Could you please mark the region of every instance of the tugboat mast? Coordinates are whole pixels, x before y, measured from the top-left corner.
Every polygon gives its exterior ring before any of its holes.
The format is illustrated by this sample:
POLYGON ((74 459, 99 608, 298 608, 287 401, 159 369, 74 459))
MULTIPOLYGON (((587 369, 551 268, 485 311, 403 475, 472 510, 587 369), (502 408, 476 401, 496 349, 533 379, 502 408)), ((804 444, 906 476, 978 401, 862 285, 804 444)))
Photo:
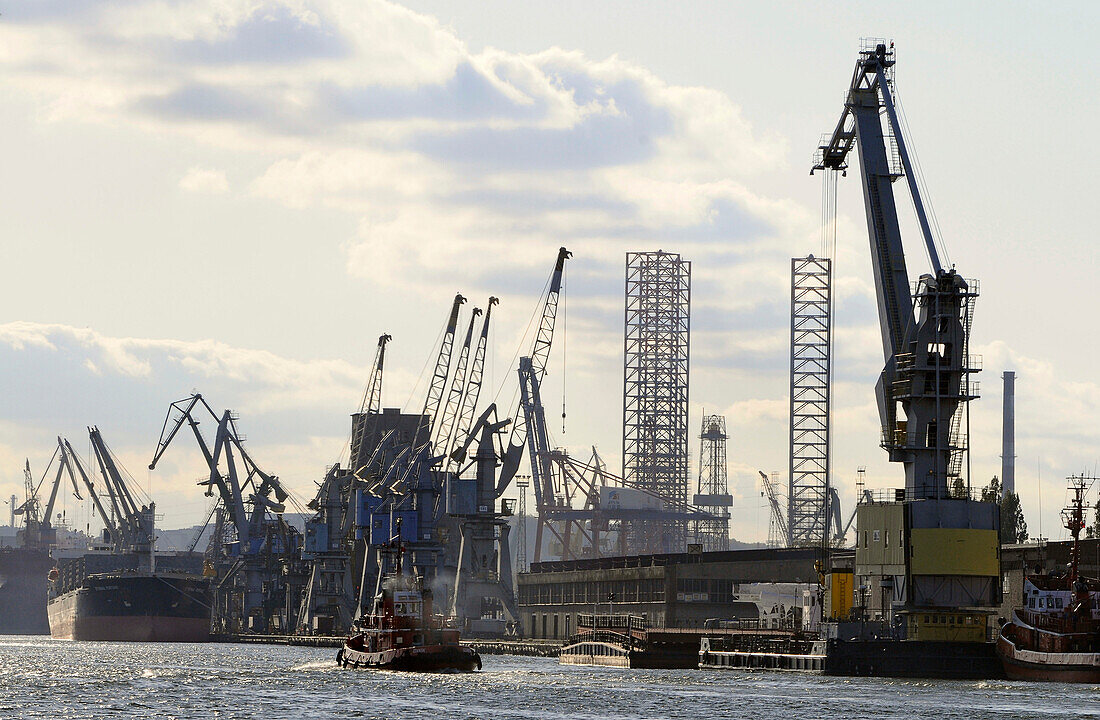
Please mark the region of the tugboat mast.
POLYGON ((1067 581, 1069 589, 1073 589, 1079 576, 1080 546, 1079 542, 1080 534, 1085 526, 1085 508, 1084 497, 1088 489, 1097 478, 1082 474, 1080 475, 1071 475, 1068 479, 1070 483, 1070 489, 1074 494, 1070 505, 1061 511, 1064 525, 1070 532, 1073 539, 1073 544, 1071 552, 1069 572, 1067 581))

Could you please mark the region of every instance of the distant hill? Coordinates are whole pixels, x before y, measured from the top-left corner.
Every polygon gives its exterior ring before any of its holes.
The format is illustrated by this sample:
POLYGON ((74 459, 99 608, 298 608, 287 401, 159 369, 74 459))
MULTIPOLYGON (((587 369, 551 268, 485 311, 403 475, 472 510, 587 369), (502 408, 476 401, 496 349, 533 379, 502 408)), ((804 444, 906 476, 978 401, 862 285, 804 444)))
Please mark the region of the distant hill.
MULTIPOLYGON (((196 525, 187 528, 173 529, 157 529, 157 549, 161 551, 183 551, 189 548, 200 530, 201 526, 196 525)), ((283 515, 285 521, 304 532, 305 524, 308 516, 297 513, 287 513, 283 515)), ((209 525, 202 529, 202 533, 195 547, 196 551, 203 552, 209 542, 213 527, 213 520, 209 525)))

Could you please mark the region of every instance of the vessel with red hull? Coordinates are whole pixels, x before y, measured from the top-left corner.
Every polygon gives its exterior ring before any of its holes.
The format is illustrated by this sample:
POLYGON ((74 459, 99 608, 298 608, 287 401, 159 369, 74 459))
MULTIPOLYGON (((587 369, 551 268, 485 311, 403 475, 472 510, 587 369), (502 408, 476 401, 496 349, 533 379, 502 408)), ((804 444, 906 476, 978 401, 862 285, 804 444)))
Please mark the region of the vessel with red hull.
POLYGON ((1078 572, 1080 555, 1079 536, 1085 526, 1084 497, 1087 487, 1095 479, 1082 476, 1072 476, 1070 488, 1073 493, 1071 505, 1063 511, 1063 520, 1074 538, 1068 572, 1062 576, 1036 575, 1026 577, 1024 585, 1024 605, 1014 610, 1012 620, 1004 625, 997 642, 997 648, 1006 674, 1010 679, 1086 683, 1100 683, 1100 580, 1081 577, 1078 572))
POLYGON ((480 656, 474 649, 460 645, 460 630, 448 627, 442 616, 433 614, 431 590, 422 589, 420 579, 401 573, 401 546, 395 537, 393 549, 396 555, 396 573, 380 579, 372 611, 359 619, 351 635, 337 654, 337 662, 341 667, 428 672, 472 672, 482 668, 480 656))

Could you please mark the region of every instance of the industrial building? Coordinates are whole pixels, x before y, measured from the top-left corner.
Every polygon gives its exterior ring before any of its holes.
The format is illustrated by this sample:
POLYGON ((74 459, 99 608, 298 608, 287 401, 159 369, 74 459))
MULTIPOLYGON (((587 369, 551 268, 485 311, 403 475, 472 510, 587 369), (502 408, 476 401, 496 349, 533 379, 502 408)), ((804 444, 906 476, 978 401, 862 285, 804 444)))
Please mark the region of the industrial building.
MULTIPOLYGON (((760 549, 692 554, 663 554, 533 563, 530 572, 518 575, 518 605, 523 636, 538 638, 566 638, 575 630, 578 613, 626 614, 643 617, 653 627, 703 627, 707 620, 759 620, 761 613, 753 597, 759 595, 759 589, 746 586, 762 583, 818 584, 817 564, 821 558, 821 548, 760 549)), ((801 614, 801 597, 796 614, 801 614)))

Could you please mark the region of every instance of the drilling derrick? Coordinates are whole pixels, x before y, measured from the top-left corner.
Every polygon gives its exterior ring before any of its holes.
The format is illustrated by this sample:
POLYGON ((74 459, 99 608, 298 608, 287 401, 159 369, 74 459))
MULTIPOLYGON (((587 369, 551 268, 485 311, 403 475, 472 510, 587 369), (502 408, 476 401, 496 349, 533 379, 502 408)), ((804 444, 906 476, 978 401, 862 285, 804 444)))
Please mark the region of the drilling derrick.
POLYGON ((726 444, 727 438, 725 418, 716 414, 703 417, 700 439, 700 462, 697 492, 692 503, 701 510, 710 514, 711 518, 693 521, 694 542, 702 545, 705 552, 729 550, 729 509, 732 505, 732 497, 728 494, 726 444))
POLYGON ((787 547, 819 546, 826 535, 826 506, 829 495, 830 331, 831 307, 831 259, 810 257, 792 259, 792 294, 790 372, 790 459, 788 493, 787 547))
MULTIPOLYGON (((678 507, 686 506, 688 499, 688 402, 691 263, 682 259, 678 253, 656 252, 627 252, 624 367, 623 477, 633 486, 644 490, 678 507)), ((628 546, 631 553, 642 554, 684 551, 688 524, 682 520, 638 520, 628 529, 628 546)))

